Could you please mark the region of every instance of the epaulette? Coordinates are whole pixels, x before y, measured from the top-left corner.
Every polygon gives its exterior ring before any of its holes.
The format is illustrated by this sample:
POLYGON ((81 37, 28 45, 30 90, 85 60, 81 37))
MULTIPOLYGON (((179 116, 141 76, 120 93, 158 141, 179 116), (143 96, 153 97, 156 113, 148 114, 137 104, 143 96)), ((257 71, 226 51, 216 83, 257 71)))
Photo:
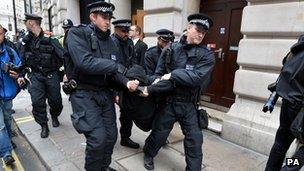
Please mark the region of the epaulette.
POLYGON ((76 28, 81 27, 86 27, 88 25, 86 24, 80 24, 72 27, 78 27, 76 28))

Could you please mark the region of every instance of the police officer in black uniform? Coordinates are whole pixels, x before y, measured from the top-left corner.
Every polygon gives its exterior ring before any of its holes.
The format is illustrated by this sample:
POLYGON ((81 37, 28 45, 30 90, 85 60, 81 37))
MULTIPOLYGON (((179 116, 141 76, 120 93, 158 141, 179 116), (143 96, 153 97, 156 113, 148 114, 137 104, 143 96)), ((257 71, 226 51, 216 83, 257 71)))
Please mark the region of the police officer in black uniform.
POLYGON ((189 23, 187 27, 187 40, 185 44, 178 42, 173 43, 166 48, 171 48, 169 56, 166 49, 164 49, 158 62, 155 74, 162 80, 145 88, 143 95, 146 96, 150 94, 159 93, 160 86, 163 86, 164 81, 168 82, 168 85, 172 85, 167 90, 171 90, 167 96, 167 103, 163 103, 163 106, 158 107, 159 111, 155 118, 151 133, 147 139, 144 148, 144 165, 146 169, 150 170, 154 169, 153 159, 157 154, 160 148, 165 144, 166 140, 176 121, 180 123, 182 131, 185 136, 184 141, 186 160, 187 165, 186 170, 193 171, 200 171, 202 163, 202 147, 203 139, 200 122, 201 118, 197 110, 197 106, 196 104, 201 93, 204 83, 209 81, 215 62, 214 53, 201 44, 204 37, 213 24, 211 18, 204 14, 191 14, 188 18, 189 23))
POLYGON ((63 31, 64 29, 64 34, 58 39, 60 44, 61 44, 64 48, 65 44, 66 37, 70 28, 74 26, 72 20, 68 19, 64 19, 62 25, 63 31))
POLYGON ((116 117, 113 96, 112 88, 123 88, 135 91, 138 85, 138 81, 130 81, 123 75, 125 68, 116 62, 120 55, 113 41, 110 37, 110 26, 113 13, 115 8, 113 4, 102 1, 98 1, 90 4, 87 6, 90 13, 89 17, 92 23, 88 25, 79 25, 70 29, 67 38, 67 43, 66 47, 69 53, 71 60, 71 64, 67 64, 67 76, 69 80, 75 80, 77 85, 70 95, 73 113, 71 117, 74 128, 86 137, 86 146, 85 169, 89 171, 96 171, 115 170, 109 167, 113 150, 117 137, 116 117))
POLYGON ((148 76, 150 76, 154 75, 158 60, 161 53, 164 48, 171 43, 174 42, 174 33, 171 31, 167 29, 161 29, 156 32, 156 33, 158 36, 157 41, 157 45, 150 48, 146 51, 144 59, 145 67, 146 72, 148 76))
POLYGON ((25 66, 30 68, 32 72, 28 73, 31 83, 28 88, 31 98, 33 107, 32 112, 34 116, 36 122, 41 125, 42 129, 41 134, 41 138, 46 138, 49 134, 48 121, 46 107, 46 98, 50 107, 50 111, 52 122, 53 127, 58 127, 60 124, 58 118, 63 108, 62 104, 62 100, 60 90, 60 80, 58 68, 62 65, 63 59, 63 49, 57 40, 50 37, 46 37, 41 27, 41 23, 42 17, 38 16, 39 15, 25 13, 25 25, 28 31, 27 35, 24 36, 22 40, 22 44, 20 53, 22 58, 22 62, 25 66))
MULTIPOLYGON (((137 63, 137 61, 134 57, 134 47, 133 42, 129 37, 129 29, 131 25, 131 20, 127 19, 121 19, 111 22, 114 26, 114 32, 111 36, 111 37, 115 43, 118 48, 120 54, 120 58, 118 60, 119 63, 123 65, 127 68, 130 68, 132 65, 137 63)), ((135 142, 130 139, 132 127, 133 125, 132 116, 131 118, 130 110, 128 110, 128 101, 130 101, 132 97, 132 96, 129 91, 121 91, 123 92, 119 92, 119 103, 121 115, 120 114, 121 129, 120 127, 121 140, 120 145, 136 149, 139 148, 139 144, 135 142)))
POLYGON ((282 169, 282 165, 287 151, 292 143, 296 137, 292 134, 291 127, 292 123, 295 119, 303 106, 304 78, 304 35, 301 35, 297 43, 291 47, 290 51, 283 61, 283 67, 280 74, 275 87, 274 86, 274 90, 282 99, 282 104, 280 114, 280 124, 275 137, 275 141, 270 152, 269 158, 266 166, 265 171, 276 171, 281 170, 297 171, 301 169, 304 163, 304 146, 301 146, 298 150, 291 158, 298 159, 299 165, 291 166, 284 166, 282 169))

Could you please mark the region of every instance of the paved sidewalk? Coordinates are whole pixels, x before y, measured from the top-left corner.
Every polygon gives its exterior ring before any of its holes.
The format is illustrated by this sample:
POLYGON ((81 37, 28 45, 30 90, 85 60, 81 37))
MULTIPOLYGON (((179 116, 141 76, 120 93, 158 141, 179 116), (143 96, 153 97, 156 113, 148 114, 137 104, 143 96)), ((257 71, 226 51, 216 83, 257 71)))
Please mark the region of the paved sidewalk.
MULTIPOLYGON (((29 93, 22 91, 14 101, 14 108, 16 112, 14 119, 22 133, 29 142, 39 157, 49 170, 58 171, 72 171, 83 170, 84 163, 85 141, 84 137, 76 132, 71 124, 70 115, 72 112, 67 96, 63 94, 63 101, 64 109, 59 119, 61 123, 60 128, 53 128, 49 121, 50 133, 49 138, 43 139, 40 138, 40 126, 35 123, 31 114, 31 105, 29 93)), ((223 140, 217 135, 209 131, 204 131, 204 138, 203 151, 204 156, 202 170, 211 171, 245 171, 249 170, 256 171, 263 170, 267 160, 267 156, 265 156, 223 140)), ((183 144, 183 136, 177 124, 169 137, 169 144, 165 147, 161 149, 158 155, 155 159, 155 171, 182 171, 185 167, 183 144)), ((144 170, 142 157, 143 157, 142 149, 145 140, 148 134, 140 130, 134 126, 131 139, 141 144, 141 148, 136 150, 120 146, 120 136, 114 148, 113 159, 111 166, 119 170, 141 171, 144 170)))

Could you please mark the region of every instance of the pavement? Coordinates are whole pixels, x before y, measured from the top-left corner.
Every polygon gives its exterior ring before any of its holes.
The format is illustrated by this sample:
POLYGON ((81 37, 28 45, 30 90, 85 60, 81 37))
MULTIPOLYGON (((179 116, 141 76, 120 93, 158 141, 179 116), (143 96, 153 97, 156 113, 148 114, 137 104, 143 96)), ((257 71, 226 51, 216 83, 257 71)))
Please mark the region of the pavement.
MULTIPOLYGON (((36 124, 31 113, 31 103, 29 94, 23 90, 14 100, 14 108, 16 112, 14 115, 14 120, 17 125, 19 130, 23 135, 48 170, 57 171, 71 171, 84 170, 85 142, 84 136, 77 133, 73 127, 70 118, 70 114, 72 114, 71 106, 66 95, 62 93, 64 108, 59 118, 61 125, 57 128, 53 128, 49 121, 50 135, 47 139, 40 139, 40 126, 36 124)), ((267 159, 267 156, 263 155, 221 139, 218 133, 215 133, 209 130, 204 130, 203 156, 202 170, 211 171, 255 171, 264 170, 267 159)), ((156 157, 154 162, 156 171, 176 171, 185 170, 185 155, 183 147, 183 136, 177 123, 169 136, 169 144, 162 148, 156 157)), ((142 149, 145 140, 149 134, 140 130, 135 126, 133 126, 132 135, 131 139, 140 144, 141 149, 132 149, 120 146, 120 136, 114 148, 113 159, 111 165, 115 169, 123 171, 127 170, 132 171, 141 171, 145 170, 143 163, 143 154, 142 149)), ((117 109, 117 115, 119 115, 118 108, 117 109)), ((119 128, 119 120, 118 125, 119 128)))

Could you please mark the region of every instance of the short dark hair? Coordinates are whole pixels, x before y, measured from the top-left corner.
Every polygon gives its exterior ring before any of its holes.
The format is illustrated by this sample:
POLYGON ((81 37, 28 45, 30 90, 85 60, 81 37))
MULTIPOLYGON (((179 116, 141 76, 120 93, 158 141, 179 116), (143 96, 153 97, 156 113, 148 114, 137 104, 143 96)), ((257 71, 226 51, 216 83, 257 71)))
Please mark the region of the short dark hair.
POLYGON ((138 31, 139 33, 140 36, 142 32, 141 26, 140 28, 138 25, 135 25, 135 31, 138 31))

